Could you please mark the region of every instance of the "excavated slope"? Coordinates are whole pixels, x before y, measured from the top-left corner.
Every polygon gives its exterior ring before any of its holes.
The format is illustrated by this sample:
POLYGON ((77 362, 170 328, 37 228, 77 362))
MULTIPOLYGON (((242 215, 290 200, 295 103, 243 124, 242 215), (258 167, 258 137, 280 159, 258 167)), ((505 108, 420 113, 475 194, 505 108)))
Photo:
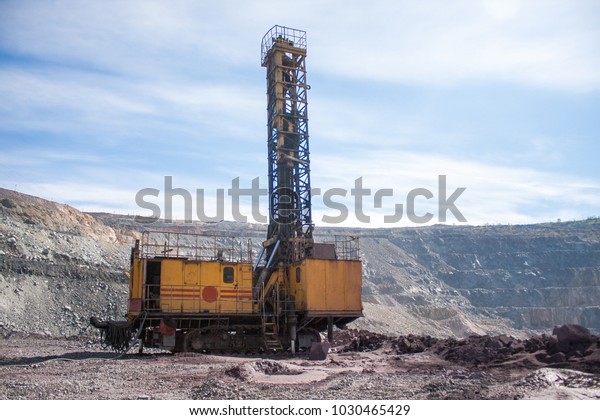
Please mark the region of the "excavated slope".
MULTIPOLYGON (((464 227, 444 226, 386 229, 347 229, 317 228, 317 239, 326 241, 339 234, 360 236, 364 283, 363 292, 365 318, 355 322, 356 326, 388 334, 427 334, 440 337, 465 337, 471 334, 510 334, 523 337, 534 331, 546 331, 557 324, 574 323, 583 325, 598 333, 600 322, 600 225, 596 219, 586 221, 525 226, 464 227)), ((6 335, 15 331, 44 333, 48 335, 89 334, 88 316, 120 319, 126 310, 127 281, 130 247, 143 229, 167 229, 174 231, 214 233, 250 238, 256 251, 265 236, 265 226, 225 222, 213 224, 141 224, 128 216, 83 213, 71 207, 0 188, 0 334, 6 335)))

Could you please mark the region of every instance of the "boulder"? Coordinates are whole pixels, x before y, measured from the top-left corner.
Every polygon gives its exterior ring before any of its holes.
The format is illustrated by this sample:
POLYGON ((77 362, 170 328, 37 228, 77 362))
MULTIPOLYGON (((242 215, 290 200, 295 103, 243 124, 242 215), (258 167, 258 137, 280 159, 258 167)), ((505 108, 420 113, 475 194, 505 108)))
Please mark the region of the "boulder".
POLYGON ((522 343, 518 341, 512 341, 509 346, 512 351, 513 354, 524 352, 526 350, 526 346, 522 343))
POLYGON ((555 326, 552 334, 556 336, 559 343, 565 343, 569 345, 579 343, 590 343, 592 340, 592 336, 589 330, 581 325, 573 324, 566 324, 559 326, 555 326))
POLYGON ((514 339, 504 334, 497 336, 496 339, 503 347, 508 347, 514 339))
POLYGON ((545 361, 547 363, 560 363, 564 362, 568 359, 567 358, 565 354, 561 352, 559 352, 547 357, 545 361))
POLYGON ((330 348, 330 344, 326 342, 322 343, 313 342, 309 354, 309 360, 325 360, 327 357, 330 348))

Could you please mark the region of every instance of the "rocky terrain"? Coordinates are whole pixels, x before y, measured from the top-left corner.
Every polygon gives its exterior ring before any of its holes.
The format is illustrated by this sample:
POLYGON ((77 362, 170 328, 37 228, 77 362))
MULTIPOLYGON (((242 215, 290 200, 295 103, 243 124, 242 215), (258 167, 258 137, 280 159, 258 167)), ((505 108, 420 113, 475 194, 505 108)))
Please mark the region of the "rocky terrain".
POLYGON ((126 309, 130 247, 143 229, 166 229, 172 232, 200 232, 250 238, 256 252, 265 235, 264 226, 230 222, 185 224, 141 223, 131 216, 83 213, 71 207, 0 188, 0 399, 479 399, 600 399, 600 353, 597 335, 600 323, 600 224, 597 219, 575 222, 520 226, 461 227, 442 226, 402 229, 318 229, 318 241, 331 241, 335 235, 360 236, 365 317, 353 323, 350 330, 337 331, 331 352, 324 361, 283 355, 243 356, 152 353, 119 355, 101 348, 97 334, 89 325, 89 316, 121 320, 126 309), (560 324, 582 324, 558 329, 552 327, 560 324))
MULTIPOLYGON (((334 235, 359 235, 363 265, 363 297, 365 317, 355 322, 354 327, 386 334, 411 334, 458 338, 476 334, 505 334, 523 338, 565 323, 581 324, 597 333, 600 327, 600 224, 597 218, 584 221, 521 226, 499 226, 471 227, 437 226, 416 228, 366 229, 317 228, 317 240, 330 241, 334 235)), ((120 319, 126 311, 127 281, 130 247, 142 230, 147 229, 212 233, 250 238, 256 251, 265 236, 265 226, 231 222, 186 224, 142 223, 130 216, 82 213, 75 208, 0 188, 0 335, 7 336, 15 332, 43 334, 47 336, 89 335, 93 333, 87 324, 90 316, 120 319)))
POLYGON ((428 336, 387 336, 366 331, 351 330, 337 333, 334 350, 325 360, 309 360, 304 354, 295 356, 271 354, 262 356, 152 353, 140 355, 133 351, 121 357, 99 347, 95 341, 80 337, 66 338, 43 338, 16 334, 0 341, 0 399, 103 399, 296 400, 333 400, 501 399, 600 399, 600 357, 599 338, 580 327, 567 326, 551 335, 536 336, 523 340, 507 336, 472 336, 465 339, 438 339, 428 336))
MULTIPOLYGON (((597 218, 581 222, 557 223, 523 226, 456 227, 445 226, 405 229, 370 230, 360 232, 365 264, 364 269, 365 285, 362 296, 368 311, 385 306, 391 318, 398 318, 397 314, 411 321, 410 325, 402 326, 403 330, 392 330, 398 333, 421 333, 463 336, 473 333, 509 334, 519 330, 527 334, 543 331, 559 324, 570 323, 582 324, 598 332, 600 327, 600 225, 597 218), (412 325, 419 325, 420 330, 412 331, 412 325)), ((372 329, 378 325, 374 321, 367 326, 372 329)), ((389 331, 390 324, 379 329, 389 331)))
POLYGON ((0 194, 0 334, 6 335, 15 331, 53 335, 77 335, 87 331, 90 313, 97 312, 105 316, 114 316, 125 313, 127 279, 124 273, 128 264, 129 239, 123 244, 114 230, 94 218, 71 207, 8 191, 2 190, 0 194))

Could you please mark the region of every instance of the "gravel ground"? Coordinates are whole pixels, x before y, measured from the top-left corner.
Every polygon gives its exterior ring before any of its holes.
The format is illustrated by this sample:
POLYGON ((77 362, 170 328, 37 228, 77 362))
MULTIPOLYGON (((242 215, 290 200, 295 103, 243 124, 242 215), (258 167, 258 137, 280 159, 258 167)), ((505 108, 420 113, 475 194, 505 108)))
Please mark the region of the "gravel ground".
POLYGON ((113 352, 102 349, 95 338, 53 338, 33 336, 12 337, 0 340, 0 399, 26 399, 92 400, 101 399, 156 399, 160 400, 205 399, 257 400, 272 399, 375 399, 600 399, 600 374, 584 372, 570 368, 536 366, 515 362, 484 367, 447 361, 431 350, 413 354, 398 354, 388 345, 369 351, 352 351, 329 355, 325 361, 309 361, 306 356, 277 356, 269 357, 155 353, 139 355, 134 351, 118 359, 113 352))

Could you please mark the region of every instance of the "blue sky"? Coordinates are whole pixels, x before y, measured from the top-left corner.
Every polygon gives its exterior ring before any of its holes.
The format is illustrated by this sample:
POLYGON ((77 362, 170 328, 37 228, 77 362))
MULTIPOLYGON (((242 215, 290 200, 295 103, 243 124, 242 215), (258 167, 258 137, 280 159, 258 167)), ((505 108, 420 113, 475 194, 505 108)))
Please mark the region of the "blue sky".
MULTIPOLYGON (((130 214, 149 214, 135 203, 135 193, 144 188, 164 189, 164 176, 172 176, 175 187, 206 190, 206 213, 215 213, 215 189, 229 187, 236 176, 244 188, 257 176, 266 188, 266 102, 265 71, 260 65, 260 40, 274 23, 307 30, 312 187, 351 189, 359 176, 372 191, 391 187, 395 195, 384 199, 382 209, 373 208, 372 198, 362 204, 372 223, 362 224, 352 216, 353 197, 335 198, 351 208, 347 226, 386 226, 382 219, 415 188, 427 188, 436 194, 434 199, 417 198, 416 214, 433 213, 437 222, 437 175, 446 175, 450 195, 457 187, 467 188, 455 203, 470 224, 525 223, 580 219, 600 215, 600 117, 600 4, 596 1, 310 1, 306 2, 252 1, 19 1, 0 1, 0 186, 69 204, 87 211, 109 211, 130 214)), ((323 215, 338 215, 315 196, 314 221, 320 225, 323 215)), ((183 217, 182 200, 175 199, 176 216, 183 217)), ((243 213, 250 216, 249 200, 243 200, 243 213)), ((415 225, 405 217, 394 226, 415 225)), ((449 212, 447 223, 459 223, 449 212)), ((162 206, 161 198, 147 198, 162 206)), ((233 218, 227 204, 225 218, 233 218)), ((268 202, 262 199, 263 215, 268 202)))

